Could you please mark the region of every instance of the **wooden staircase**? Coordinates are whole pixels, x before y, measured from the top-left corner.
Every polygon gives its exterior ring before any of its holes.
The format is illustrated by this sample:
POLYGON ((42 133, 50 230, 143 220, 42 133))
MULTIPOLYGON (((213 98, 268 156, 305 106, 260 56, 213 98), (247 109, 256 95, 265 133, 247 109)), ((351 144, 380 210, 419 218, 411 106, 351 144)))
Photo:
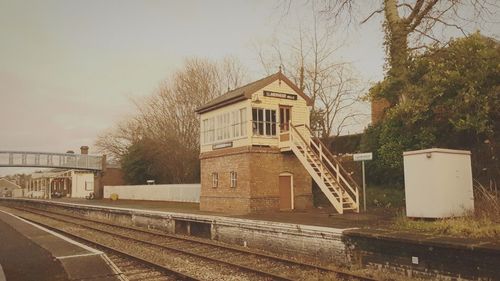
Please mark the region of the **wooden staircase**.
POLYGON ((359 186, 320 140, 316 138, 307 125, 300 125, 294 126, 290 123, 290 129, 287 133, 286 142, 285 146, 280 144, 281 150, 292 150, 297 157, 319 187, 337 211, 338 213, 342 214, 346 211, 359 212, 359 186), (283 149, 285 147, 291 149, 283 149))

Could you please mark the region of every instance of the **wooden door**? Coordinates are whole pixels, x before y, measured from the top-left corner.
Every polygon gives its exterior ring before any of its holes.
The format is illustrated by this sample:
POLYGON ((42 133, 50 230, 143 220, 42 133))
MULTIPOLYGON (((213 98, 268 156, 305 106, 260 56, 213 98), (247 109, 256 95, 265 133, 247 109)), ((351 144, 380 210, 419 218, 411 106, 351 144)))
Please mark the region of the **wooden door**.
POLYGON ((289 106, 281 106, 280 104, 279 111, 280 117, 279 115, 280 123, 280 130, 281 132, 285 132, 289 131, 289 127, 291 119, 291 107, 289 106))
POLYGON ((279 176, 279 183, 280 205, 280 210, 291 210, 292 208, 292 179, 290 175, 286 175, 284 176, 279 176))

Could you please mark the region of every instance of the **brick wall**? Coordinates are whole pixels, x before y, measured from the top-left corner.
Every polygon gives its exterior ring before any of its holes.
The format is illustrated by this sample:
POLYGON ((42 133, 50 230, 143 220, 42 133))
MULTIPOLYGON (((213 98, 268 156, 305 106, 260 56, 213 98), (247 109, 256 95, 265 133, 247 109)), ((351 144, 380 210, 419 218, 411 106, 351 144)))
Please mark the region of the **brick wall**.
POLYGON ((299 161, 292 153, 282 153, 277 148, 255 147, 243 147, 224 149, 201 154, 201 186, 200 209, 206 211, 241 213, 250 213, 274 210, 279 210, 279 173, 289 173, 293 175, 294 198, 295 209, 306 209, 312 207, 311 178, 299 161), (230 188, 230 171, 238 172, 237 188, 230 188), (219 184, 217 188, 212 187, 212 172, 217 172, 219 176, 219 184))
POLYGON ((103 198, 104 186, 108 186, 125 185, 124 174, 121 168, 115 168, 108 167, 102 172, 96 173, 94 177, 94 193, 97 198, 103 198))
POLYGON ((113 168, 107 167, 102 176, 102 185, 111 186, 120 185, 124 185, 125 183, 123 170, 120 168, 113 168))

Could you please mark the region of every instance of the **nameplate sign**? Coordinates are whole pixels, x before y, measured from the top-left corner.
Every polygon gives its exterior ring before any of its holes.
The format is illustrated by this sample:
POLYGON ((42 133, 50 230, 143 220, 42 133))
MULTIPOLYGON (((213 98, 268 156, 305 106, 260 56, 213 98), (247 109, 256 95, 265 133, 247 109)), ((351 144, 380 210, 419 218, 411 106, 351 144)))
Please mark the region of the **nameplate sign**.
POLYGON ((281 93, 280 92, 264 91, 264 96, 267 97, 279 98, 284 99, 293 100, 297 100, 297 95, 293 94, 281 93))
POLYGON ((221 143, 213 144, 212 147, 213 150, 225 148, 231 147, 233 146, 233 142, 223 142, 225 143, 221 143))
POLYGON ((356 161, 368 161, 373 159, 373 155, 370 151, 369 153, 363 153, 353 154, 353 160, 356 161))

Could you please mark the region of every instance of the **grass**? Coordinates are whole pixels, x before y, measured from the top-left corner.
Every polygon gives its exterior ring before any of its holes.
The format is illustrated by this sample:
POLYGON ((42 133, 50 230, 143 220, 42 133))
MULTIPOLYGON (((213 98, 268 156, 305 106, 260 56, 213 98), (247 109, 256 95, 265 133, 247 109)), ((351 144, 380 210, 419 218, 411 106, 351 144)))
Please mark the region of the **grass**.
POLYGON ((404 188, 397 186, 367 186, 366 193, 367 191, 366 201, 367 199, 367 207, 370 208, 376 207, 381 208, 405 207, 404 199, 405 198, 404 193, 404 188))
POLYGON ((483 238, 500 239, 500 223, 489 216, 484 216, 470 215, 462 217, 443 219, 432 221, 410 219, 403 215, 399 215, 394 222, 393 228, 397 230, 415 231, 429 234, 468 238, 483 238))
POLYGON ((390 227, 395 230, 425 233, 425 234, 449 236, 453 237, 470 238, 500 239, 500 197, 495 196, 493 192, 477 183, 474 187, 475 201, 475 211, 469 213, 462 217, 458 217, 433 220, 424 220, 407 218, 404 212, 405 202, 404 188, 399 186, 367 186, 367 205, 368 209, 380 208, 395 209, 400 209, 399 213, 394 220, 390 227))
POLYGON ((468 238, 484 238, 497 240, 500 239, 500 198, 479 184, 474 187, 475 201, 475 211, 469 213, 462 217, 439 219, 431 221, 427 220, 418 220, 407 218, 404 213, 399 214, 393 224, 392 228, 399 230, 423 232, 429 234, 468 238))

